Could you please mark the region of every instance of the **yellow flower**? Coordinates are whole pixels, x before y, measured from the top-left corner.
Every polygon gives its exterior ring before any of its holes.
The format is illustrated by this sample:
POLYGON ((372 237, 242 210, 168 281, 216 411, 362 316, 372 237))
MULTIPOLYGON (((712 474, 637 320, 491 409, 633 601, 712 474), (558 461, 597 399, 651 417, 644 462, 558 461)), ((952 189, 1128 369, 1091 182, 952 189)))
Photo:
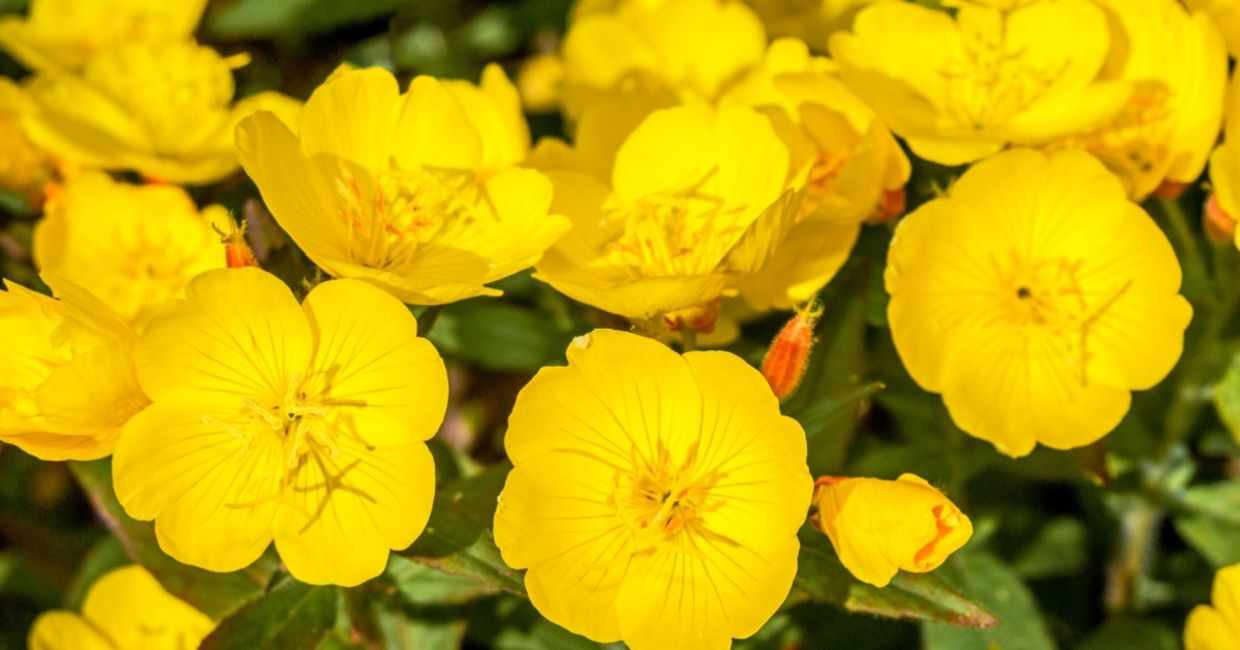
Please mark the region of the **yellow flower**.
POLYGON ((977 160, 997 152, 1008 144, 1045 144, 1060 137, 1101 127, 1122 108, 1132 91, 1125 81, 1098 81, 1111 43, 1105 12, 1087 0, 1035 0, 1014 8, 963 2, 955 17, 911 3, 883 2, 870 5, 858 14, 851 33, 838 33, 831 38, 831 53, 839 63, 841 76, 921 158, 954 166, 977 160))
POLYGON ((977 164, 959 179, 948 197, 929 202, 902 221, 895 234, 886 271, 889 322, 897 350, 910 374, 924 389, 941 394, 958 427, 1014 457, 1028 454, 1038 442, 1060 450, 1092 443, 1115 427, 1129 408, 1131 390, 1147 389, 1162 380, 1178 360, 1192 309, 1178 293, 1182 274, 1170 244, 1149 216, 1126 198, 1121 182, 1092 157, 1075 149, 1048 155, 1029 150, 1013 150, 977 164))
POLYGON ((230 221, 225 208, 212 205, 200 213, 187 193, 174 185, 129 185, 115 182, 101 172, 86 172, 69 179, 49 200, 44 218, 36 225, 33 241, 34 257, 40 269, 78 284, 91 287, 94 294, 118 312, 129 323, 139 327, 159 305, 169 299, 182 297, 185 284, 198 273, 225 266, 224 247, 212 226, 224 230, 230 221))
POLYGON ((149 402, 138 384, 133 363, 133 332, 107 305, 74 284, 45 274, 59 301, 8 282, 6 292, 0 292, 0 338, 6 343, 0 347, 0 439, 44 460, 93 459, 111 454, 123 424, 149 402))
POLYGON ((805 519, 811 491, 804 433, 796 422, 779 414, 778 404, 762 376, 736 356, 722 352, 695 352, 680 356, 653 340, 617 331, 599 330, 575 340, 568 350, 568 367, 544 368, 518 395, 504 443, 514 466, 500 497, 494 525, 495 537, 507 565, 528 569, 524 579, 531 601, 544 616, 574 632, 600 642, 624 641, 631 648, 727 648, 731 638, 745 638, 757 631, 784 601, 796 571, 799 544, 795 533, 805 519))
POLYGON ((767 41, 759 18, 739 0, 629 0, 588 11, 580 10, 568 31, 563 44, 564 73, 563 100, 566 113, 576 120, 592 105, 615 101, 617 94, 637 93, 683 99, 688 102, 713 100, 737 76, 760 61, 767 41))
POLYGON ((1124 33, 1112 53, 1116 77, 1133 82, 1133 94, 1123 109, 1103 129, 1078 137, 1067 138, 1066 144, 1085 147, 1121 178, 1133 200, 1141 201, 1163 183, 1186 184, 1195 181, 1202 172, 1217 139, 1223 112, 1228 60, 1222 36, 1204 13, 1189 14, 1176 0, 1100 0, 1115 16, 1124 33))
POLYGON ((850 28, 857 11, 878 0, 746 0, 761 18, 769 34, 773 37, 794 37, 805 41, 816 51, 826 50, 830 34, 850 28))
POLYGON ((1184 642, 1186 650, 1232 650, 1240 646, 1240 564, 1235 564, 1218 570, 1215 576, 1212 594, 1212 605, 1198 605, 1190 613, 1187 619, 1184 632, 1184 642))
POLYGON ((99 52, 127 43, 168 42, 188 39, 199 22, 207 0, 32 0, 28 17, 7 16, 0 18, 0 46, 28 67, 35 70, 79 71, 99 52))
POLYGON ((943 494, 918 476, 906 473, 894 481, 868 478, 822 478, 817 481, 813 502, 816 508, 815 525, 829 537, 844 566, 860 581, 879 587, 885 587, 899 570, 917 573, 931 572, 967 543, 973 531, 969 518, 943 494))
POLYGON ((357 278, 379 286, 409 304, 440 304, 499 292, 484 285, 531 266, 570 225, 565 217, 547 215, 553 187, 540 172, 510 166, 523 157, 528 140, 515 91, 497 67, 489 69, 480 88, 419 76, 402 95, 392 74, 380 68, 338 72, 313 93, 303 111, 299 138, 274 114, 260 112, 243 121, 236 134, 241 163, 256 183, 275 219, 316 264, 332 276, 357 278))
POLYGON ((22 118, 32 110, 32 104, 25 89, 6 78, 0 76, 0 140, 3 144, 0 148, 0 190, 10 191, 22 195, 33 208, 37 209, 42 203, 43 187, 54 178, 53 164, 47 153, 30 141, 21 124, 22 118))
MULTIPOLYGON (((1240 99, 1240 77, 1233 76, 1228 90, 1226 120, 1223 144, 1216 148, 1210 159, 1209 166, 1209 178, 1217 208, 1233 220, 1240 215, 1240 139, 1240 107, 1237 103, 1240 99)), ((1235 242, 1240 247, 1240 237, 1235 242)))
MULTIPOLYGON (((761 268, 795 216, 799 194, 785 190, 789 167, 788 153, 766 118, 750 108, 727 104, 716 110, 703 107, 678 107, 650 113, 618 148, 606 180, 590 175, 593 164, 578 170, 549 172, 556 188, 553 210, 569 215, 574 228, 543 257, 535 276, 576 300, 639 321, 701 306, 722 296, 737 278, 761 268)), ((589 154, 595 146, 582 140, 578 150, 589 154)))
POLYGON ((134 170, 151 179, 180 184, 207 184, 221 179, 236 171, 237 163, 233 142, 233 126, 243 117, 258 109, 270 109, 292 116, 299 109, 296 101, 275 92, 260 93, 232 104, 235 89, 231 70, 247 61, 244 55, 225 59, 208 47, 180 41, 123 45, 92 57, 80 75, 53 71, 38 74, 28 86, 37 110, 24 122, 32 139, 53 153, 80 165, 112 170, 134 170))
POLYGON ((792 168, 809 167, 809 176, 797 223, 761 271, 739 283, 740 296, 752 310, 788 309, 813 297, 844 264, 858 235, 863 221, 881 212, 887 195, 901 193, 910 173, 910 164, 892 135, 872 111, 834 76, 830 60, 811 56, 804 42, 785 38, 772 42, 762 66, 751 71, 729 90, 724 99, 752 105, 767 114, 792 156, 792 168))
POLYGON ((553 112, 558 108, 562 91, 564 72, 564 62, 555 54, 535 54, 523 61, 518 74, 516 83, 523 107, 532 113, 553 112))
POLYGON ((1240 54, 1240 3, 1236 0, 1186 0, 1187 7, 1194 11, 1205 11, 1215 23, 1220 30, 1226 42, 1229 52, 1234 56, 1240 54))
POLYGON ((215 626, 208 617, 170 594, 141 566, 133 565, 111 571, 100 578, 92 585, 83 604, 82 613, 60 610, 45 611, 35 620, 29 635, 30 650, 193 650, 215 626))
POLYGON ((416 321, 403 304, 368 284, 350 280, 329 281, 314 288, 301 305, 277 278, 254 267, 208 271, 190 282, 184 299, 159 312, 142 336, 137 349, 137 377, 154 403, 128 421, 113 460, 115 492, 130 517, 154 521, 160 548, 179 561, 215 571, 237 570, 256 560, 272 540, 289 572, 301 582, 353 586, 382 573, 390 549, 405 549, 421 532, 429 516, 434 490, 434 463, 424 441, 434 435, 446 409, 447 381, 443 363, 429 342, 416 336, 416 321))

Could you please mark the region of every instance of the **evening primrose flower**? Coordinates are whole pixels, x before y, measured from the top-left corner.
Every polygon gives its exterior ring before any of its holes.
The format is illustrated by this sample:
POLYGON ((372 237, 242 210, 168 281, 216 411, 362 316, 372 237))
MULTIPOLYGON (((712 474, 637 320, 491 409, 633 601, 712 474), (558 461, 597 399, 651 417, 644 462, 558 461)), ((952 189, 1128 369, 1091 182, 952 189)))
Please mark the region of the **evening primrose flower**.
POLYGON ((136 564, 111 571, 98 579, 91 587, 84 601, 81 614, 63 610, 54 610, 42 613, 34 622, 29 635, 30 650, 193 650, 213 630, 214 624, 207 616, 167 592, 148 571, 136 564))
POLYGON ((311 95, 302 114, 299 137, 274 114, 260 112, 243 121, 236 132, 241 163, 254 180, 275 219, 316 264, 331 275, 365 280, 412 304, 439 304, 501 292, 484 286, 530 266, 570 225, 564 217, 547 214, 553 186, 540 172, 510 166, 524 156, 528 140, 515 91, 497 67, 488 70, 479 89, 420 75, 402 95, 390 71, 374 68, 338 72, 311 95))
POLYGON ((1010 0, 985 3, 961 0, 955 16, 908 2, 879 2, 858 13, 851 33, 836 33, 829 45, 845 82, 874 108, 892 130, 906 139, 916 155, 941 164, 955 165, 975 161, 999 151, 1007 144, 1044 144, 1064 136, 1101 127, 1124 106, 1132 90, 1125 81, 1099 80, 1111 41, 1105 11, 1087 0, 1039 0, 1017 3, 1010 0))
POLYGON ((67 281, 45 274, 44 278, 59 298, 46 297, 7 280, 5 292, 0 292, 0 337, 6 344, 0 347, 0 441, 15 445, 32 455, 47 460, 91 460, 111 454, 123 424, 149 402, 137 382, 133 361, 134 332, 111 308, 82 288, 67 281))
POLYGON ((578 119, 590 106, 615 101, 616 95, 634 93, 666 97, 687 102, 711 102, 737 76, 760 61, 766 45, 766 36, 759 18, 739 0, 626 0, 588 10, 579 9, 565 36, 562 53, 564 63, 563 102, 568 117, 578 119))
POLYGON ((40 269, 84 286, 118 312, 129 323, 139 327, 159 305, 170 299, 182 297, 185 284, 200 272, 225 266, 224 246, 214 228, 223 231, 230 221, 225 208, 213 205, 200 212, 187 193, 178 187, 165 185, 129 185, 112 181, 106 174, 85 171, 60 186, 47 205, 44 218, 36 225, 33 240, 34 258, 40 269))
POLYGON ((793 168, 809 167, 808 181, 795 225, 762 269, 739 283, 740 296, 752 310, 787 309, 811 298, 832 278, 846 260, 865 220, 885 213, 891 195, 902 195, 911 170, 909 162, 890 132, 869 107, 844 86, 834 74, 830 60, 812 56, 803 41, 787 38, 773 41, 761 66, 752 70, 728 91, 724 99, 751 105, 767 114, 791 154, 793 168))
POLYGON ((126 44, 94 56, 79 75, 50 71, 39 74, 29 84, 30 95, 38 108, 24 123, 32 139, 56 155, 84 166, 112 170, 133 170, 151 179, 180 184, 205 184, 220 180, 237 170, 237 161, 233 143, 233 128, 241 118, 258 109, 274 110, 289 117, 296 114, 298 102, 276 92, 264 92, 232 103, 235 91, 232 70, 249 60, 244 55, 224 58, 210 48, 189 41, 126 44))
POLYGON ((1133 200, 1141 201, 1162 184, 1183 185, 1195 181, 1203 170, 1218 137, 1223 112, 1228 60, 1223 38, 1204 12, 1189 14, 1177 0, 1099 0, 1115 16, 1123 32, 1112 55, 1115 76, 1133 82, 1133 93, 1124 108, 1100 130, 1066 139, 1065 145, 1084 147, 1121 178, 1133 200))
POLYGON ((328 281, 312 289, 301 306, 282 281, 254 267, 209 271, 190 281, 185 300, 174 302, 152 319, 137 348, 137 378, 154 403, 129 420, 113 459, 115 494, 131 517, 154 521, 160 547, 178 561, 218 572, 247 567, 273 541, 289 573, 304 583, 354 586, 383 572, 390 549, 404 549, 421 533, 428 519, 434 491, 434 465, 424 441, 435 433, 446 409, 447 381, 444 364, 427 339, 417 337, 417 322, 403 304, 368 284, 351 280, 328 281))
POLYGON ((654 340, 612 330, 597 330, 574 341, 567 351, 568 367, 543 368, 518 396, 505 438, 505 448, 514 465, 500 496, 494 524, 495 538, 507 565, 526 569, 525 585, 533 605, 551 621, 599 642, 624 641, 630 648, 727 648, 732 638, 745 638, 756 632, 785 600, 796 572, 799 544, 795 533, 805 518, 811 492, 804 433, 795 420, 779 415, 778 404, 762 376, 736 356, 722 352, 693 352, 680 356, 654 340))
POLYGON ((1121 182, 1090 155, 1072 149, 1048 155, 1029 150, 1013 150, 976 164, 955 183, 949 196, 929 202, 901 222, 893 241, 884 280, 891 298, 887 314, 897 350, 911 376, 926 390, 940 392, 957 426, 1011 456, 1024 456, 1038 443, 1062 450, 1089 444, 1114 429, 1129 408, 1131 390, 1148 389, 1164 378, 1179 358, 1192 308, 1178 293, 1182 273, 1171 246, 1150 217, 1126 198, 1121 182))
POLYGON ((823 477, 817 480, 813 501, 817 511, 813 522, 831 541, 843 565, 860 581, 879 587, 885 587, 899 570, 921 574, 934 570, 971 538, 973 530, 969 518, 941 492, 916 475, 905 473, 895 481, 866 478, 823 477))
POLYGON ((865 6, 879 0, 747 0, 747 4, 751 6, 760 17, 771 38, 792 37, 803 40, 816 51, 826 51, 830 34, 849 28, 857 12, 865 6))
POLYGON ((122 44, 152 42, 170 42, 189 39, 206 7, 206 0, 90 0, 32 0, 28 17, 0 16, 0 46, 29 68, 40 71, 51 70, 70 72, 79 71, 98 53, 122 44))
POLYGON ((22 118, 32 110, 33 106, 25 89, 6 78, 0 76, 0 140, 3 144, 0 148, 0 190, 10 191, 22 195, 30 205, 37 209, 42 203, 44 186, 54 178, 54 166, 48 154, 29 140, 21 124, 22 118))
MULTIPOLYGON (((766 118, 749 108, 728 104, 716 110, 703 107, 678 107, 651 112, 620 145, 605 179, 574 169, 549 172, 555 186, 554 210, 570 216, 574 228, 537 263, 535 276, 576 300, 637 321, 704 307, 730 290, 737 278, 760 269, 795 218, 800 192, 785 189, 789 172, 789 154, 766 118)), ((590 151, 588 141, 580 148, 590 151)))
POLYGON ((1217 570, 1214 581, 1212 595, 1212 605, 1198 605, 1190 613, 1186 621, 1184 633, 1184 642, 1186 650, 1229 650, 1240 647, 1240 563, 1217 570))

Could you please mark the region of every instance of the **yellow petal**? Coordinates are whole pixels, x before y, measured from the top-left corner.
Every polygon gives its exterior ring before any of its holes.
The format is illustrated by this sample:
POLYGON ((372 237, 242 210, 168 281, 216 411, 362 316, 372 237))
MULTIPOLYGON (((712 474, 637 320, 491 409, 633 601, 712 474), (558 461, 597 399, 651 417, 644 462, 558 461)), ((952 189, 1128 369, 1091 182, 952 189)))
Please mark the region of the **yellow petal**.
POLYGON ((204 393, 192 393, 180 398, 174 396, 158 401, 128 421, 113 458, 113 478, 117 498, 130 516, 140 520, 154 519, 160 549, 181 562, 215 571, 231 571, 243 568, 257 559, 271 541, 271 523, 275 515, 284 460, 279 440, 273 435, 243 435, 253 425, 253 414, 243 412, 238 399, 204 393))
POLYGON ((253 267, 210 271, 195 278, 186 289, 187 300, 175 302, 153 319, 139 343, 137 354, 138 377, 145 392, 155 401, 176 395, 228 396, 255 399, 264 404, 280 404, 295 373, 305 373, 312 351, 310 326, 288 287, 274 276, 253 267))
POLYGON ((28 640, 30 650, 115 650, 116 646, 110 639, 84 618, 72 612, 60 610, 52 610, 40 614, 31 627, 28 640))
MULTIPOLYGON (((293 476, 273 525, 276 548, 292 576, 309 584, 336 584, 350 588, 382 573, 390 550, 405 549, 422 533, 430 514, 434 494, 435 474, 433 457, 421 441, 397 446, 366 446, 351 437, 337 437, 338 453, 335 458, 317 449, 305 457, 293 476)), ((372 426, 357 427, 361 439, 393 439, 397 432, 373 430, 372 426)))
POLYGON ((105 633, 118 648, 164 648, 181 650, 195 647, 216 626, 208 617, 168 593, 142 566, 133 565, 111 571, 100 578, 90 589, 83 605, 83 616, 105 633))
POLYGON ((477 169, 482 165, 484 145, 466 110, 441 82, 430 76, 418 76, 413 79, 403 98, 395 130, 387 135, 391 142, 393 158, 401 169, 423 166, 451 169, 477 169))
POLYGON ((319 153, 327 153, 344 158, 368 169, 378 169, 386 167, 392 146, 392 135, 401 107, 398 85, 391 73, 380 68, 369 68, 347 72, 332 79, 321 85, 312 93, 301 114, 301 146, 305 156, 311 157, 319 153))
POLYGON ((380 289, 357 280, 334 280, 317 285, 304 300, 303 307, 316 343, 311 368, 302 385, 303 391, 339 413, 340 425, 350 430, 353 436, 383 435, 379 438, 364 438, 366 443, 380 446, 423 441, 433 436, 442 421, 448 398, 447 372, 437 352, 428 340, 417 336, 417 321, 404 305, 380 289))

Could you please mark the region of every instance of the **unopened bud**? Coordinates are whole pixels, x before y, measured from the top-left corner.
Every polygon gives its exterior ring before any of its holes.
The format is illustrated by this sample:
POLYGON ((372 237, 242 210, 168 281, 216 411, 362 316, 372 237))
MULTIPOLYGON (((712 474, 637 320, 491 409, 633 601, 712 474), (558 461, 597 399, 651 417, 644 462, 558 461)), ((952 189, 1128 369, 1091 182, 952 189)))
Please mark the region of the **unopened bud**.
POLYGON ((879 204, 875 211, 866 221, 869 225, 879 225, 889 223, 893 221, 906 211, 906 189, 902 186, 893 190, 885 190, 881 196, 879 204))
POLYGON ((246 221, 242 221, 239 226, 235 221, 230 220, 228 233, 217 231, 221 236, 221 241, 225 246, 225 260, 228 268, 259 267, 258 262, 245 239, 246 221))
POLYGON ((1235 241, 1236 220, 1224 210, 1218 201, 1216 194, 1211 194, 1207 200, 1203 216, 1205 233, 1212 241, 1219 244, 1229 244, 1235 241))
POLYGON ((1189 183, 1165 180, 1153 191, 1153 195, 1157 198, 1168 200, 1176 200, 1187 189, 1189 183))
POLYGON ((782 401, 795 392, 805 373, 815 339, 813 331, 823 310, 822 304, 815 300, 797 310, 795 314, 780 331, 773 341, 762 363, 761 370, 776 397, 782 401))

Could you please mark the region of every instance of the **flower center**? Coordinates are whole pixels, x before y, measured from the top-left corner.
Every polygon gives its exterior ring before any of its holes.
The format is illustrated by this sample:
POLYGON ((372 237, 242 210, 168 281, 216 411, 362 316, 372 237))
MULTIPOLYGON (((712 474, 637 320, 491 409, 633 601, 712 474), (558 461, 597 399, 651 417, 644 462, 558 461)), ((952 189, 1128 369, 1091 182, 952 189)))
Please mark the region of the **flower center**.
POLYGON ((728 217, 742 211, 741 207, 725 208, 723 198, 701 191, 701 187, 713 173, 713 171, 696 184, 682 191, 647 195, 634 204, 606 209, 604 219, 606 223, 619 226, 619 236, 608 245, 613 263, 630 268, 638 277, 654 277, 703 274, 711 272, 744 230, 744 224, 729 224, 728 217))
POLYGON ((1164 84, 1154 81, 1144 81, 1136 84, 1133 96, 1107 127, 1086 136, 1081 144, 1120 176, 1130 186, 1155 187, 1162 179, 1162 163, 1169 160, 1168 127, 1173 114, 1171 107, 1172 93, 1164 84))
POLYGON ((971 12, 961 14, 959 29, 962 41, 963 56, 952 61, 939 72, 944 82, 945 108, 955 116, 960 125, 978 131, 1004 124, 1043 96, 1063 73, 1069 64, 1067 60, 1036 66, 1026 60, 1025 46, 1015 46, 1007 41, 1008 19, 1019 7, 1012 3, 1001 3, 994 8, 970 7, 971 12))
POLYGON ((383 170, 362 175, 356 174, 345 161, 340 161, 340 174, 336 180, 340 218, 348 224, 348 251, 352 262, 368 267, 397 272, 412 261, 420 245, 449 229, 468 225, 479 219, 479 212, 474 206, 479 192, 473 171, 423 168, 416 170, 383 170))
POLYGON ((1090 359, 1088 340, 1090 329, 1094 322, 1122 296, 1131 285, 1131 281, 1108 291, 1086 291, 1080 280, 1082 261, 1063 258, 1052 258, 1038 261, 1024 261, 1016 259, 1010 264, 1000 288, 1000 295, 1009 321, 1018 325, 1042 329, 1051 333, 1059 340, 1069 362, 1079 367, 1079 376, 1083 385, 1087 380, 1087 365, 1090 359))
POLYGON ((629 527, 640 549, 658 546, 680 534, 694 529, 702 512, 712 509, 709 501, 709 491, 718 478, 714 472, 704 475, 694 470, 697 448, 694 444, 683 462, 676 463, 667 449, 660 443, 657 455, 651 459, 642 458, 634 449, 634 462, 631 471, 617 470, 613 483, 612 499, 619 515, 629 527))

